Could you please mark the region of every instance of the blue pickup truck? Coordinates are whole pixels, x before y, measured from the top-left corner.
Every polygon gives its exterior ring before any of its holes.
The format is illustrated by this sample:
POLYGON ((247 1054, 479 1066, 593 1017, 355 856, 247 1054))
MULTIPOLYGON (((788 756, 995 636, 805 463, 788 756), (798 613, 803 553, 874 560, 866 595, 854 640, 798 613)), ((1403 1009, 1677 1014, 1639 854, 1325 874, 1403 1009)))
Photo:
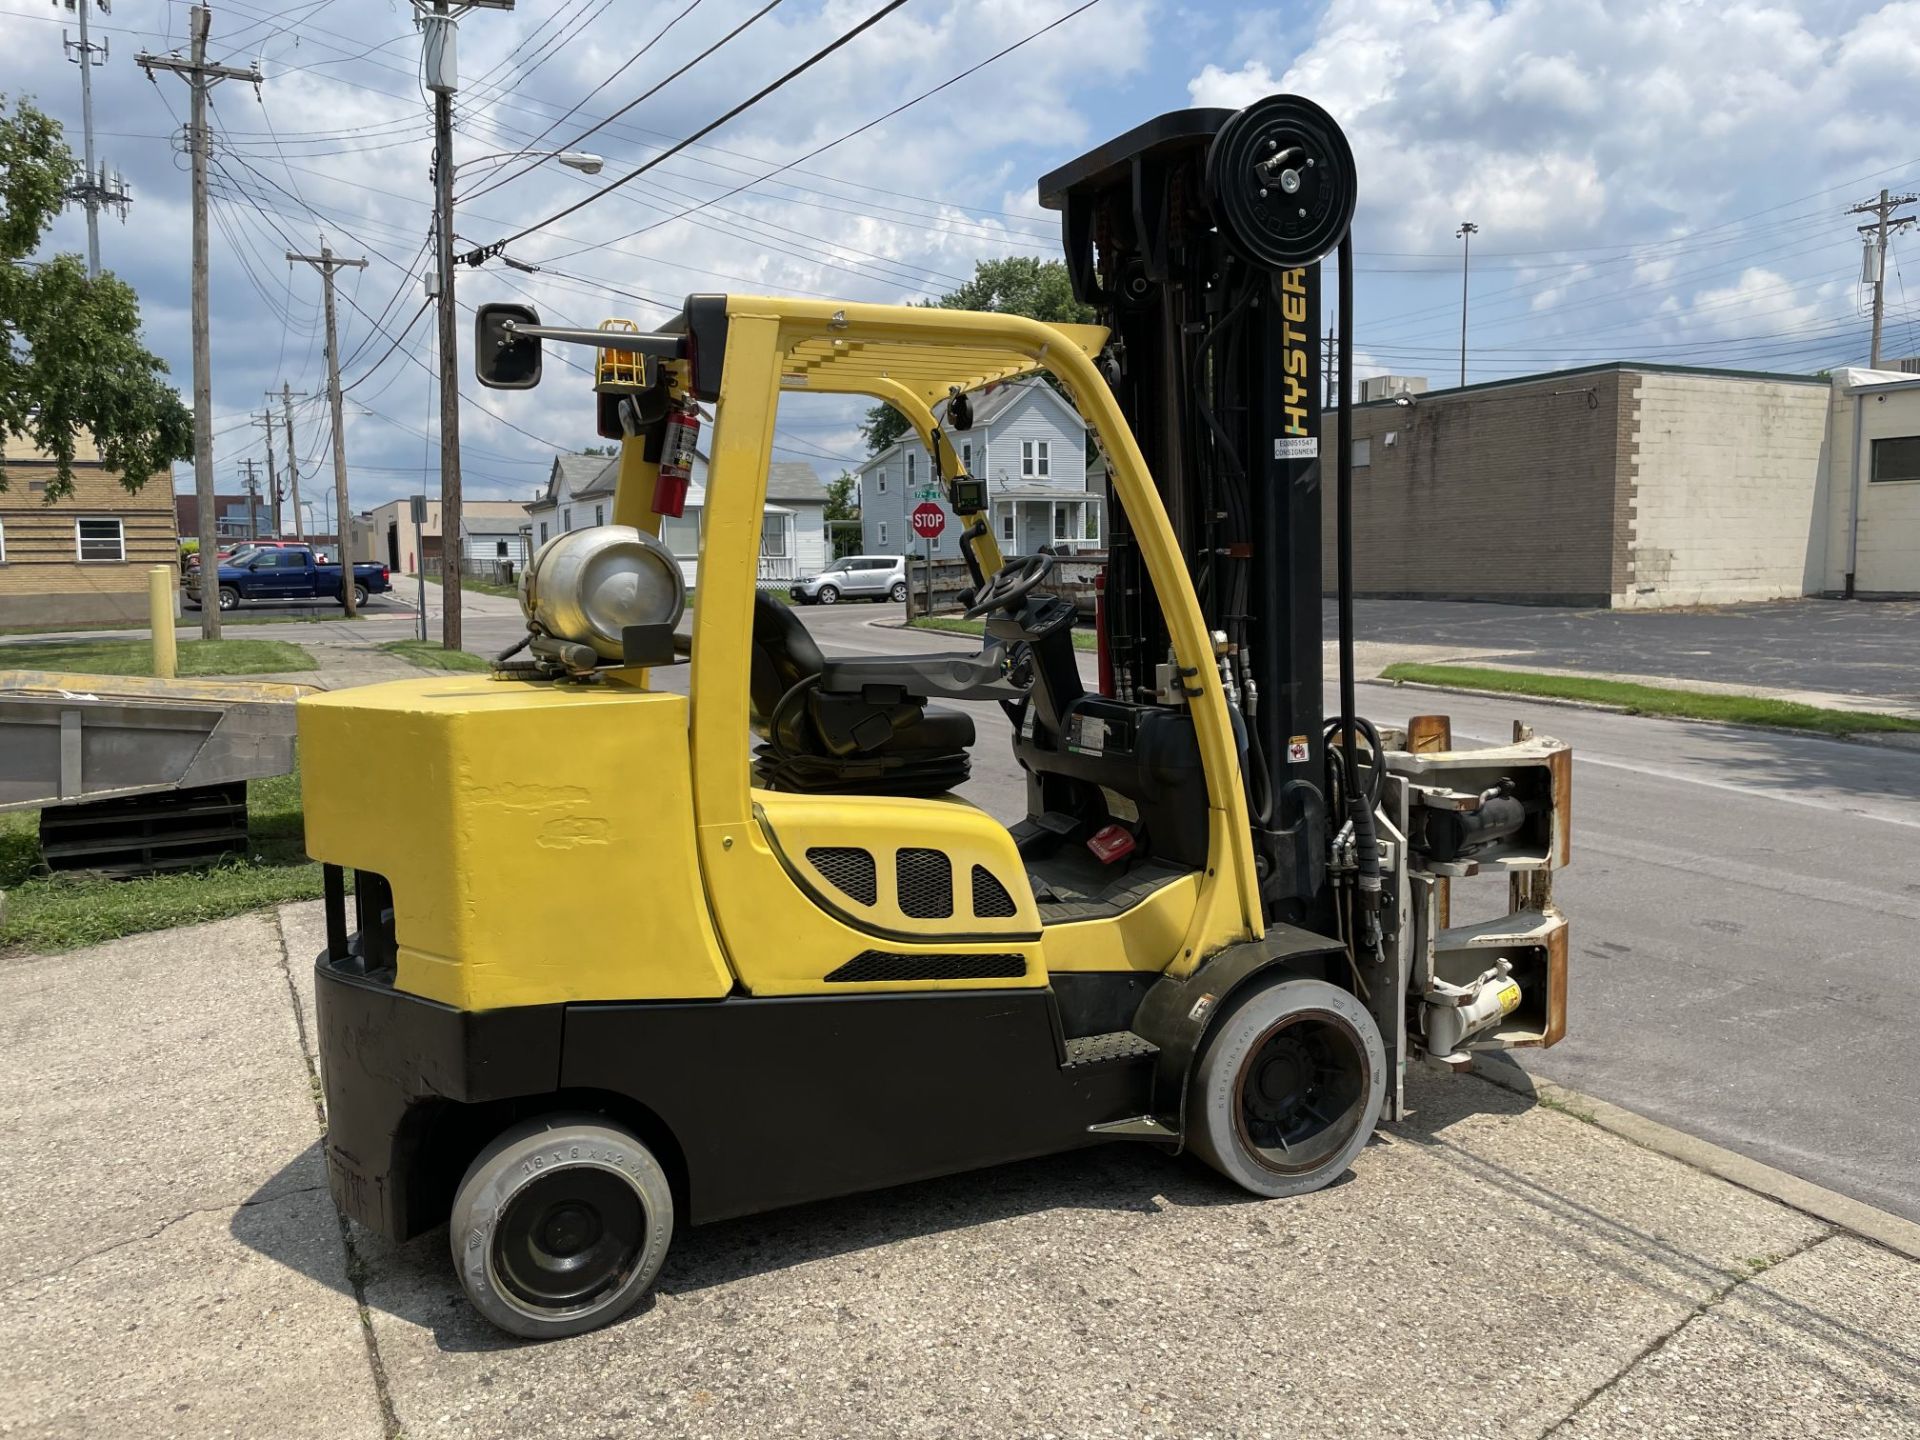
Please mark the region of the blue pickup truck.
MULTIPOLYGON (((218 607, 224 611, 236 609, 244 601, 271 601, 301 599, 335 600, 345 606, 342 566, 317 562, 311 549, 295 545, 239 549, 218 564, 218 607)), ((365 604, 370 594, 391 591, 389 567, 373 561, 353 565, 353 595, 356 610, 365 604)), ((190 571, 186 583, 186 603, 196 608, 200 605, 202 579, 198 570, 190 571)))

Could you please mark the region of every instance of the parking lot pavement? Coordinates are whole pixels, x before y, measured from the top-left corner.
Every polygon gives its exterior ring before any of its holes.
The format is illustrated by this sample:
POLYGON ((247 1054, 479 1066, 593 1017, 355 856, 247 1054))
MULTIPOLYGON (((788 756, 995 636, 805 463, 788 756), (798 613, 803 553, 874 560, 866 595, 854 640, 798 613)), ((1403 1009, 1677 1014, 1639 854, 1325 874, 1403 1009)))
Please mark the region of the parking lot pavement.
MULTIPOLYGON (((1356 601, 1356 635, 1365 662, 1370 645, 1379 647, 1383 659, 1437 660, 1453 656, 1506 666, 1647 677, 1878 699, 1899 706, 1920 706, 1920 601, 1844 601, 1813 598, 1777 602, 1668 610, 1624 610, 1361 598, 1356 601)), ((1324 609, 1323 634, 1335 638, 1332 601, 1324 609)))
MULTIPOLYGON (((306 905, 56 956, 0 961, 0 1432, 25 1435, 790 1436, 1695 1435, 1912 1435, 1920 1425, 1920 1266, 1574 1118, 1469 1077, 1416 1077, 1414 1118, 1386 1128, 1341 1184, 1298 1201, 1252 1201, 1189 1161, 1141 1148, 1107 1147, 691 1231, 678 1240, 652 1301, 612 1330, 545 1346, 513 1345, 472 1316, 452 1281, 442 1229, 398 1248, 340 1223, 321 1186, 310 1056, 310 958, 320 945, 318 906, 306 905)), ((783 1124, 775 1097, 741 1097, 783 1124)))

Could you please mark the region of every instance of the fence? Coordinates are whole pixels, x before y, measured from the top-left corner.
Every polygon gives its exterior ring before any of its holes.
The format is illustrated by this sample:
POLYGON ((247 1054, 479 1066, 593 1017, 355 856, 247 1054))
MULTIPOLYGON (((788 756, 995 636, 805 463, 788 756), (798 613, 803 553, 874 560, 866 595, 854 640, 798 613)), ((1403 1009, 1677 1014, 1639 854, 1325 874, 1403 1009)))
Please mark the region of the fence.
MULTIPOLYGON (((964 607, 959 600, 962 593, 973 588, 973 582, 963 560, 936 558, 931 563, 931 609, 927 605, 928 581, 928 560, 923 556, 908 556, 909 602, 912 615, 958 614, 964 607)), ((1104 568, 1107 556, 1104 552, 1060 557, 1044 587, 1046 591, 1073 601, 1085 616, 1092 614, 1095 603, 1095 578, 1104 568)))
MULTIPOLYGON (((511 559, 462 557, 459 569, 464 577, 492 584, 513 586, 517 581, 521 564, 511 559)), ((437 554, 427 554, 422 558, 424 574, 431 579, 440 579, 443 572, 443 558, 437 554)))

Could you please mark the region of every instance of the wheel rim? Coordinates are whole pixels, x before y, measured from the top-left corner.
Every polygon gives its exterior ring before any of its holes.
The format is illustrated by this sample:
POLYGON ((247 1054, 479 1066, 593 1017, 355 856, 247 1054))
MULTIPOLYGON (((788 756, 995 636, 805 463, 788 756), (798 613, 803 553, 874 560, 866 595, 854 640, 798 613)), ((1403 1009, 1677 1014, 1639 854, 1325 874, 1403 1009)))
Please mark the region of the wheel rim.
POLYGON ((836 603, 838 596, 837 590, 829 586, 821 588, 819 595, 819 602, 830 605, 836 603))
POLYGON ((647 1234, 647 1217, 640 1195, 618 1172, 591 1166, 572 1166, 541 1176, 514 1196, 496 1224, 490 1259, 500 1286, 509 1297, 530 1310, 547 1313, 579 1310, 620 1291, 634 1272, 647 1234))
POLYGON ((906 600, 907 591, 904 583, 896 583, 890 592, 890 597, 894 603, 902 603, 906 600))
POLYGON ((222 591, 219 597, 219 609, 228 610, 237 608, 237 597, 232 592, 222 591))
POLYGON ((1372 1076, 1371 1063, 1361 1039, 1347 1022, 1329 1011, 1312 1010, 1287 1016, 1263 1034, 1251 1049, 1235 1080, 1235 1128, 1250 1157, 1270 1172, 1292 1175, 1312 1171, 1327 1163, 1347 1146, 1363 1121, 1372 1076))

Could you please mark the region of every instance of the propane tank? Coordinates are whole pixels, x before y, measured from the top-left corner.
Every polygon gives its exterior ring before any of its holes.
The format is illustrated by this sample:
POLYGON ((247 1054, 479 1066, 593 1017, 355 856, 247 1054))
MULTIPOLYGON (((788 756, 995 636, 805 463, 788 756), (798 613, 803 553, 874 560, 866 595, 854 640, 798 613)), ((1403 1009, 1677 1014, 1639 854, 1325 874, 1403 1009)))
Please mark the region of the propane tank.
POLYGON ((1427 1049, 1436 1060, 1450 1057, 1470 1038, 1496 1025, 1517 1008, 1522 997, 1519 985, 1510 978, 1511 963, 1503 958, 1469 985, 1457 987, 1438 980, 1426 994, 1425 1025, 1427 1049))
POLYGON ((561 533, 541 547, 521 574, 520 599, 531 628, 562 643, 586 646, 603 659, 623 659, 623 629, 629 625, 676 625, 685 609, 685 584, 679 564, 668 548, 655 537, 630 526, 604 525, 561 533))
POLYGON ((663 516, 682 517, 694 461, 699 431, 698 410, 689 402, 676 408, 667 415, 653 503, 655 513, 663 516))

